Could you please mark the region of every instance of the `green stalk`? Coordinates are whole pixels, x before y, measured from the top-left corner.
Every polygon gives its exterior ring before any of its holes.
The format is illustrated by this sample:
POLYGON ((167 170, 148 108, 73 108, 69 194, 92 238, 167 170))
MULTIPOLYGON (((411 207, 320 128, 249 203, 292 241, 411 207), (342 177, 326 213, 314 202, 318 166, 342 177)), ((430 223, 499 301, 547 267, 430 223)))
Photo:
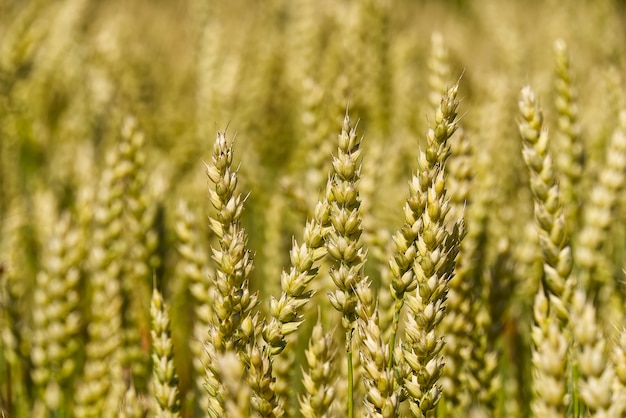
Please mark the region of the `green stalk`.
POLYGON ((577 359, 572 366, 572 395, 573 417, 578 418, 581 416, 580 405, 580 399, 578 395, 578 387, 577 383, 580 376, 577 359))
POLYGON ((393 356, 396 336, 399 324, 400 313, 404 303, 403 299, 399 300, 396 300, 395 307, 392 324, 392 332, 390 337, 389 346, 389 357, 388 368, 391 370, 393 367, 394 358, 393 356))
POLYGON ((352 350, 352 338, 353 328, 346 331, 346 345, 348 368, 348 418, 354 418, 353 391, 353 373, 352 350))

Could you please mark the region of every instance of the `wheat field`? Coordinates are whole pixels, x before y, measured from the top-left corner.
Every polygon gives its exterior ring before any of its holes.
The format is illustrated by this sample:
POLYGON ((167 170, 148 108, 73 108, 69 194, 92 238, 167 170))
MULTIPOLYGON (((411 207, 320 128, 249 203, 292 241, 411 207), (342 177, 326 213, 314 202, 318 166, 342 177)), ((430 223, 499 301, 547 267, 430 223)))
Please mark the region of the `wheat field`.
POLYGON ((0 0, 0 417, 475 417, 626 417, 626 84, 626 5, 623 1, 371 0, 206 0, 59 0, 0 0))

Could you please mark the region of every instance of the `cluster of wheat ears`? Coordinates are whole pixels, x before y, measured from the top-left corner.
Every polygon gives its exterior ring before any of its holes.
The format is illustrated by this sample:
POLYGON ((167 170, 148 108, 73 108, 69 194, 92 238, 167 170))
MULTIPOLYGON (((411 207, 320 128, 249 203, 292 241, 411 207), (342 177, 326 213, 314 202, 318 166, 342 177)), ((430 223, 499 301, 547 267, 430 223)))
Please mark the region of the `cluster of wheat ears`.
POLYGON ((0 0, 0 417, 528 417, 626 417, 626 104, 622 74, 626 67, 626 9, 614 1, 493 1, 289 0, 177 1, 0 0))

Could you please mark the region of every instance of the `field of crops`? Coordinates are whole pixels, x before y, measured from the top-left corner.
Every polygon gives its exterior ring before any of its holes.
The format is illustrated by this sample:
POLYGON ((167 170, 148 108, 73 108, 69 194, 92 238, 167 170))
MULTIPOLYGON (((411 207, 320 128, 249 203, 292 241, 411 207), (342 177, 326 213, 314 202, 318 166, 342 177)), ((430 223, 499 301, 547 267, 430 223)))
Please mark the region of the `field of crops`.
POLYGON ((626 5, 616 0, 455 0, 109 0, 0 0, 0 417, 441 417, 626 417, 626 5))

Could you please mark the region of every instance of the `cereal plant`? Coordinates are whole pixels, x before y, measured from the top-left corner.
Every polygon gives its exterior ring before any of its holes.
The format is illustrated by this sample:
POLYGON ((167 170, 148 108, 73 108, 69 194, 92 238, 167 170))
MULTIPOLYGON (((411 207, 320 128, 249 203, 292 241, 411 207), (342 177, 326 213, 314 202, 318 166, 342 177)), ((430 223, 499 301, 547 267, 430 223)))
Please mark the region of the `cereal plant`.
POLYGON ((626 4, 621 1, 371 0, 93 1, 0 0, 0 417, 351 417, 573 417, 626 417, 626 105, 623 74, 626 69, 626 4))

